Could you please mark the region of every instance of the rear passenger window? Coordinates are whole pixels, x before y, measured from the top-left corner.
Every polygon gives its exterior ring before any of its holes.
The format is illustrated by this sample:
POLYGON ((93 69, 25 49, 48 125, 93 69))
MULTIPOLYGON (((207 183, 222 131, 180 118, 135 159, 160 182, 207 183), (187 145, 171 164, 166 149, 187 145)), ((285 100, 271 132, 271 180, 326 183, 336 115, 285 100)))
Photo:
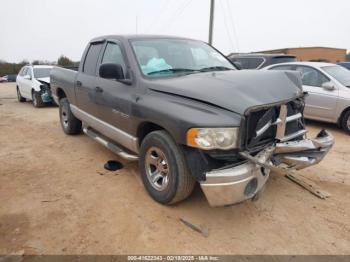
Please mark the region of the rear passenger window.
POLYGON ((27 71, 27 67, 26 67, 24 68, 23 68, 20 74, 20 76, 25 76, 27 71))
POLYGON ((123 68, 124 72, 125 70, 125 64, 123 56, 120 48, 119 45, 118 45, 114 43, 108 43, 105 50, 102 60, 102 64, 105 63, 109 63, 120 64, 123 68))
POLYGON ((251 57, 251 58, 246 57, 244 58, 235 58, 236 61, 239 62, 242 67, 242 69, 256 69, 264 63, 264 58, 257 58, 251 57))
POLYGON ((83 68, 83 72, 89 75, 95 76, 97 62, 102 45, 102 43, 97 43, 95 44, 91 44, 88 51, 85 59, 83 68))

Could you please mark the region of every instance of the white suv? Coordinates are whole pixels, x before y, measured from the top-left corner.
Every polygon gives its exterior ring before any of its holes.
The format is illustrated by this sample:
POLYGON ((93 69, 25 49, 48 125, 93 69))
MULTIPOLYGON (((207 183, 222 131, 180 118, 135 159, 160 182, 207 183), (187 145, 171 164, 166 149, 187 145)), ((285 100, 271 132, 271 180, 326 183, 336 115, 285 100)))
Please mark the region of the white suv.
POLYGON ((25 102, 28 98, 28 100, 32 100, 34 107, 41 107, 45 105, 45 103, 49 103, 53 101, 51 94, 50 85, 50 72, 53 66, 43 65, 27 65, 22 68, 19 73, 16 80, 17 96, 19 102, 25 102))

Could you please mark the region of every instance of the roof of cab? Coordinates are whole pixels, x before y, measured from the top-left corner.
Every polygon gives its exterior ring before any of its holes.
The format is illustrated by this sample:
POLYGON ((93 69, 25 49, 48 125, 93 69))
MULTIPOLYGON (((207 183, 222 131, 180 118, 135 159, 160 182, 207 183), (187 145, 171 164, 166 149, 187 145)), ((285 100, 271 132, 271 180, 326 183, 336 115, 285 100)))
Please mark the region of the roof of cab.
MULTIPOLYGON (((106 35, 93 38, 90 42, 94 42, 103 41, 107 39, 114 39, 118 40, 122 39, 126 40, 139 39, 173 39, 192 40, 196 40, 194 39, 190 39, 190 38, 174 36, 164 35, 155 35, 139 34, 136 34, 132 35, 106 35)), ((197 40, 195 41, 199 41, 201 40, 197 40)))

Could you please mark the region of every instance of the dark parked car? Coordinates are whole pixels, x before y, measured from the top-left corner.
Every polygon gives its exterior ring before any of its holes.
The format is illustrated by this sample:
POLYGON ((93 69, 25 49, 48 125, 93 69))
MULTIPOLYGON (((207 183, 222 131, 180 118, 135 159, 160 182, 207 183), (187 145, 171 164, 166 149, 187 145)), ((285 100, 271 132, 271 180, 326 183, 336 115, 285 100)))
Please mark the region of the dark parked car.
POLYGON ((350 62, 338 62, 337 64, 349 70, 350 70, 350 62))
POLYGON ((202 41, 164 36, 137 36, 105 36, 93 39, 87 46, 81 60, 78 72, 57 67, 51 70, 51 88, 53 97, 59 105, 61 126, 66 134, 77 134, 83 130, 89 136, 122 157, 131 160, 139 160, 139 169, 144 186, 153 199, 163 204, 172 204, 187 198, 191 193, 196 182, 200 184, 211 206, 219 206, 240 202, 253 197, 262 190, 269 176, 270 170, 284 168, 301 169, 318 163, 327 153, 333 143, 333 137, 324 129, 313 139, 306 139, 303 117, 304 97, 299 73, 287 71, 237 70, 221 53, 202 41))
POLYGON ((17 74, 8 74, 10 75, 6 75, 5 78, 6 78, 8 82, 15 82, 17 77, 17 74))
POLYGON ((243 69, 260 69, 269 65, 288 62, 293 62, 297 61, 296 57, 292 55, 278 54, 267 54, 252 53, 248 54, 232 54, 228 56, 229 60, 235 64, 238 68, 243 69))

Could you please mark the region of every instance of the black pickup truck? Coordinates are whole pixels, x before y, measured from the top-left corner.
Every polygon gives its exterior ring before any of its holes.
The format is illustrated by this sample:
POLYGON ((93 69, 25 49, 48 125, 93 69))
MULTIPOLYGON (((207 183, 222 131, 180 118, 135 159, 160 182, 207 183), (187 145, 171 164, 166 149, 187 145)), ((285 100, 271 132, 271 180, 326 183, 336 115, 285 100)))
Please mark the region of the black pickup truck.
POLYGON ((271 170, 299 169, 319 163, 334 143, 332 135, 323 129, 314 139, 307 139, 303 121, 304 96, 299 76, 293 71, 261 71, 237 70, 228 59, 215 49, 202 41, 166 36, 121 36, 111 35, 92 39, 84 51, 78 72, 56 67, 51 72, 51 86, 54 99, 59 105, 60 122, 66 134, 78 134, 82 131, 126 160, 138 160, 141 177, 146 189, 153 199, 163 204, 172 204, 187 198, 193 190, 195 183, 199 182, 204 193, 211 206, 219 206, 237 203, 258 195, 264 187, 271 170))

